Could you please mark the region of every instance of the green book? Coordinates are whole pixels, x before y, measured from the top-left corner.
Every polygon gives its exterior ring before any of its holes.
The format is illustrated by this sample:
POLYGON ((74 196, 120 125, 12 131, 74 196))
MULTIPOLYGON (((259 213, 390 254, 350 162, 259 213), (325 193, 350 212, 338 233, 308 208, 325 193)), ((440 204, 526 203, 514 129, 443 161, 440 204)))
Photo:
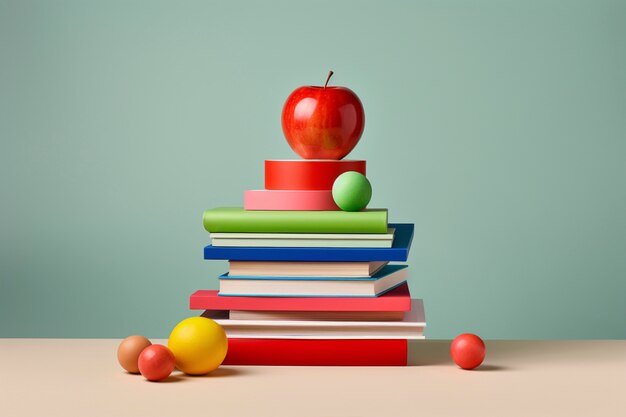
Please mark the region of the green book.
POLYGON ((216 208, 203 212, 203 225, 208 232, 223 233, 356 233, 387 233, 387 209, 368 209, 357 212, 335 211, 254 211, 241 208, 216 208))

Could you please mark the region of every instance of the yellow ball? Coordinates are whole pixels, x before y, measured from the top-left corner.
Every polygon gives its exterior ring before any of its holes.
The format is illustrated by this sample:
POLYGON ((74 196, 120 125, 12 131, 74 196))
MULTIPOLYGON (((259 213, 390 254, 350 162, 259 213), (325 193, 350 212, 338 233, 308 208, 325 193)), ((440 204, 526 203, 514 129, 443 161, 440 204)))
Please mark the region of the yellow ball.
POLYGON ((228 345, 226 334, 222 327, 213 320, 203 317, 191 317, 180 322, 172 331, 169 337, 168 346, 176 358, 176 364, 179 369, 185 373, 191 375, 202 375, 210 372, 218 368, 221 364, 226 356, 228 345))

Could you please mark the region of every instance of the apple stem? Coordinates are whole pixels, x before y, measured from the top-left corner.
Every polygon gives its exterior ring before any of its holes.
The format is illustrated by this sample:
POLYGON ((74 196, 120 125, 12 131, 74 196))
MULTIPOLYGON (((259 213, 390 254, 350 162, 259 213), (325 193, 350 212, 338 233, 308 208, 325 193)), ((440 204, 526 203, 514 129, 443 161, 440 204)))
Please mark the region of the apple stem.
POLYGON ((333 74, 333 72, 334 71, 330 70, 324 86, 324 90, 326 88, 329 81, 333 74))

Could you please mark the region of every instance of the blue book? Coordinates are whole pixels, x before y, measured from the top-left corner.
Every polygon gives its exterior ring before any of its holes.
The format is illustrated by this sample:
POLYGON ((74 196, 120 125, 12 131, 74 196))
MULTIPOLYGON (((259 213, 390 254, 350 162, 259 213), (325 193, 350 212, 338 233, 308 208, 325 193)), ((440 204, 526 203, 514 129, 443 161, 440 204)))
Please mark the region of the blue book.
POLYGON ((371 277, 354 278, 336 277, 302 277, 232 276, 227 273, 220 276, 220 296, 257 296, 280 297, 376 297, 406 282, 407 278, 407 265, 387 265, 371 277))
POLYGON ((291 261, 314 262, 358 262, 381 261, 396 261, 403 262, 407 260, 414 232, 414 224, 400 223, 402 224, 389 224, 389 228, 395 228, 395 233, 392 248, 334 248, 312 247, 219 247, 209 245, 204 248, 204 259, 244 261, 291 261))

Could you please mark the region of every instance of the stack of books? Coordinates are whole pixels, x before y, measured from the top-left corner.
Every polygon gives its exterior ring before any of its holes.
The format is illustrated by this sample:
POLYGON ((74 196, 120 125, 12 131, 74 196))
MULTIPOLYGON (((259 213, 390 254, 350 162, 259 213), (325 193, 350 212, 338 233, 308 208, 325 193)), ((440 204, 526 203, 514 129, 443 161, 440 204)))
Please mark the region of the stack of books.
POLYGON ((407 282, 408 265, 393 263, 407 261, 414 230, 413 224, 388 223, 387 209, 367 209, 357 212, 342 212, 334 203, 331 190, 336 176, 348 171, 365 172, 365 161, 323 160, 268 160, 265 164, 265 189, 245 191, 243 208, 218 208, 205 211, 203 218, 205 228, 210 232, 211 242, 204 250, 205 259, 229 260, 229 271, 219 277, 219 290, 199 290, 190 296, 190 309, 203 311, 202 315, 213 319, 223 326, 229 339, 228 352, 224 364, 237 365, 407 365, 407 340, 424 338, 425 318, 422 300, 411 298, 407 282))

